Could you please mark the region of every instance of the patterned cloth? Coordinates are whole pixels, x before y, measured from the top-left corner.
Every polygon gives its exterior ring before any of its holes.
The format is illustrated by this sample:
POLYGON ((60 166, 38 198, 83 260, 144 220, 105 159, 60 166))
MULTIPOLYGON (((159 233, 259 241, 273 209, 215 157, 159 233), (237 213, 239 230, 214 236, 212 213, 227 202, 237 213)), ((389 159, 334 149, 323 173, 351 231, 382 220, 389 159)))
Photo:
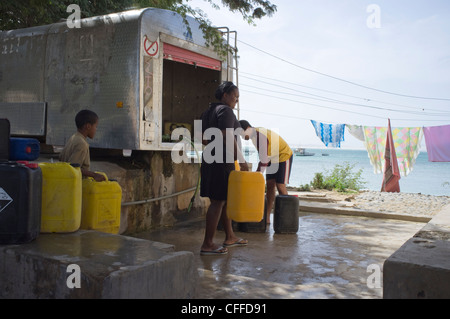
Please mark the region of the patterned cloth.
POLYGON ((359 140, 364 142, 365 141, 364 132, 364 127, 360 125, 352 125, 346 124, 346 127, 349 133, 353 136, 359 140))
MULTIPOLYGON (((398 163, 401 176, 408 176, 411 172, 418 156, 420 152, 420 147, 423 137, 423 129, 420 127, 412 127, 410 128, 394 128, 392 132, 398 163)), ((383 174, 383 161, 385 152, 387 133, 388 127, 370 127, 364 126, 365 144, 371 163, 374 168, 374 174, 383 174)))
POLYGON ((344 141, 345 128, 345 124, 335 124, 337 125, 330 124, 326 124, 318 122, 311 120, 311 122, 315 129, 317 135, 322 141, 325 145, 327 147, 340 148, 341 142, 344 141))

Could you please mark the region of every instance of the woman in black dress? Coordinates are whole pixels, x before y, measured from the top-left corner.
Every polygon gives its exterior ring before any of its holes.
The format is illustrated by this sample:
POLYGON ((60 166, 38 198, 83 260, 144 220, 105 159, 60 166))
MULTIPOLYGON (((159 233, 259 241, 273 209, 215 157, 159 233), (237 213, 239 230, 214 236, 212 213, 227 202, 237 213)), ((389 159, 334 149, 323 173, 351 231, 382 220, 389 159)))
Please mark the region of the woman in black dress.
POLYGON ((208 145, 203 153, 201 172, 201 196, 210 198, 211 203, 206 216, 206 228, 204 241, 201 248, 201 255, 222 255, 228 252, 227 247, 244 246, 249 243, 245 240, 237 238, 232 229, 232 221, 227 217, 226 210, 226 205, 228 189, 228 179, 231 171, 235 170, 234 160, 239 160, 241 171, 249 171, 248 166, 244 159, 235 134, 234 130, 241 127, 233 111, 239 99, 239 89, 231 82, 224 82, 217 90, 215 96, 221 103, 212 103, 207 111, 202 114, 202 129, 204 144, 208 145), (214 236, 220 219, 222 223, 226 236, 223 246, 214 244, 214 236), (204 133, 209 131, 211 135, 211 140, 204 140, 209 135, 204 133), (232 142, 227 143, 227 140, 232 142))

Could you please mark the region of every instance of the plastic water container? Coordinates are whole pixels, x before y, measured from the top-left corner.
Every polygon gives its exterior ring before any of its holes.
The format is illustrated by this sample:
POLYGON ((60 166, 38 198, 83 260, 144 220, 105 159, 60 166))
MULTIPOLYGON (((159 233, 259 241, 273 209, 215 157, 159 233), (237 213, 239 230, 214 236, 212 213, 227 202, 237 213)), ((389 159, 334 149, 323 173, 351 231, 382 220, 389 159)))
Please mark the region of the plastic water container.
POLYGON ((80 228, 81 218, 82 192, 82 177, 80 167, 75 167, 68 163, 59 162, 57 163, 40 163, 39 165, 42 171, 42 206, 41 233, 64 233, 75 232, 80 228))
POLYGON ((9 159, 13 161, 22 160, 33 161, 39 158, 40 154, 40 144, 37 139, 29 138, 10 138, 9 140, 10 146, 10 150, 9 159))
POLYGON ((255 223, 250 222, 248 223, 239 223, 239 230, 243 232, 250 233, 262 233, 266 232, 267 228, 267 221, 267 198, 265 198, 264 210, 263 219, 262 221, 255 223))
POLYGON ((283 195, 278 195, 275 200, 274 219, 274 229, 275 233, 282 234, 292 234, 298 232, 299 224, 299 198, 295 196, 283 195))
MULTIPOLYGON (((81 229, 95 230, 107 233, 118 234, 120 225, 122 190, 119 184, 114 181, 109 181, 97 182, 92 178, 86 178, 82 180, 82 210, 81 229)), ((107 176, 102 173, 105 177, 107 176)))
POLYGON ((8 119, 0 119, 0 162, 4 162, 9 160, 10 148, 9 144, 10 134, 10 123, 8 119))
POLYGON ((41 169, 35 164, 22 164, 11 162, 0 163, 0 244, 20 244, 30 242, 37 238, 40 232, 41 220, 42 176, 41 169))
POLYGON ((232 171, 229 176, 227 205, 227 214, 229 218, 237 222, 259 222, 263 219, 264 211, 265 180, 263 174, 256 172, 232 171))

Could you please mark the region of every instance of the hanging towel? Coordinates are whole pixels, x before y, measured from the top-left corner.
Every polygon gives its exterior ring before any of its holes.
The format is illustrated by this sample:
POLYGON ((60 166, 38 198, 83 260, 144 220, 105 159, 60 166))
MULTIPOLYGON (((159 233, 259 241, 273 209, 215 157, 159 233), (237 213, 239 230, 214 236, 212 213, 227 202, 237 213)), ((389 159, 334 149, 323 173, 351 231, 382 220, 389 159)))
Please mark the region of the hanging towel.
POLYGON ((402 176, 407 176, 411 173, 416 162, 417 157, 420 153, 420 145, 422 144, 423 136, 423 128, 417 127, 412 127, 408 128, 398 128, 393 130, 393 136, 397 157, 399 161, 399 168, 402 176))
POLYGON ((326 124, 318 122, 311 120, 311 122, 315 129, 317 135, 322 141, 325 145, 327 147, 340 148, 341 141, 344 141, 345 124, 335 124, 337 125, 330 124, 326 124))
MULTIPOLYGON (((423 129, 419 127, 413 127, 409 128, 396 128, 392 130, 393 140, 401 176, 408 176, 412 171, 420 151, 420 146, 423 139, 423 129)), ((387 132, 387 127, 364 127, 365 143, 369 158, 374 169, 374 174, 379 174, 383 173, 383 162, 386 144, 387 132)))
POLYGON ((364 142, 365 140, 364 134, 364 130, 363 126, 359 125, 352 125, 346 124, 346 128, 347 128, 349 133, 353 136, 359 140, 364 142))
POLYGON ((382 160, 384 157, 387 129, 386 127, 364 127, 365 143, 364 143, 366 147, 370 161, 374 169, 375 174, 382 174, 382 160))
POLYGON ((428 156, 430 162, 450 162, 450 124, 445 126, 429 127, 425 127, 424 130, 426 145, 428 156))
POLYGON ((400 174, 396 153, 390 122, 389 118, 388 125, 386 144, 384 158, 385 160, 384 173, 381 190, 383 192, 400 193, 400 184, 399 186, 400 174))

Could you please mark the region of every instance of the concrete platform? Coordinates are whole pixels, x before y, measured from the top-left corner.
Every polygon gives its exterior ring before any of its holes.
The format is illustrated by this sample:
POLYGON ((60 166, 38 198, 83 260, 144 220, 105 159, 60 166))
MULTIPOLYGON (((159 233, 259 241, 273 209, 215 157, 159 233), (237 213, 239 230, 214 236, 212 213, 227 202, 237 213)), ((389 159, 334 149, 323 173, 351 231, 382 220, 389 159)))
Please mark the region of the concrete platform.
POLYGON ((343 215, 352 216, 368 217, 370 218, 389 219, 425 223, 429 222, 431 219, 430 217, 413 215, 407 214, 399 214, 391 212, 384 212, 363 210, 349 207, 342 206, 336 203, 328 202, 318 201, 312 200, 300 200, 300 211, 307 212, 311 212, 323 214, 343 215))
MULTIPOLYGON (((307 211, 299 212, 299 233, 286 235, 275 234, 272 226, 266 233, 236 233, 251 242, 247 247, 231 248, 228 255, 220 257, 201 257, 199 251, 204 234, 204 218, 178 224, 174 227, 139 233, 135 238, 82 230, 72 234, 41 234, 36 241, 23 245, 0 246, 0 298, 103 298, 238 299, 242 298, 255 299, 340 298, 448 298, 449 269, 450 207, 432 220, 413 221, 390 214, 385 216, 379 212, 368 212, 315 202, 301 203, 300 208, 307 211), (73 264, 79 267, 79 288, 73 286, 77 284, 73 264)), ((223 241, 224 233, 217 231, 216 243, 223 241)))
MULTIPOLYGON (((181 224, 171 228, 141 233, 138 237, 174 245, 177 251, 189 251, 193 253, 196 267, 199 275, 196 299, 309 299, 313 298, 326 299, 381 299, 383 295, 383 262, 425 225, 421 223, 389 219, 372 218, 301 212, 299 218, 299 231, 295 234, 275 234, 272 225, 266 233, 247 233, 237 232, 238 236, 249 240, 249 246, 230 248, 227 256, 200 256, 200 248, 204 234, 204 220, 181 224)), ((224 233, 219 230, 216 234, 216 243, 220 244, 224 239, 224 233)))
POLYGON ((193 254, 189 252, 175 251, 172 245, 134 238, 91 231, 79 231, 71 234, 42 234, 34 241, 28 244, 0 246, 0 298, 63 298, 67 299, 86 298, 119 298, 123 299, 166 298, 189 298, 194 296, 198 277, 193 254))
POLYGON ((389 299, 450 299, 450 204, 439 213, 424 227, 410 239, 398 250, 391 256, 387 259, 384 265, 384 298, 389 299))

